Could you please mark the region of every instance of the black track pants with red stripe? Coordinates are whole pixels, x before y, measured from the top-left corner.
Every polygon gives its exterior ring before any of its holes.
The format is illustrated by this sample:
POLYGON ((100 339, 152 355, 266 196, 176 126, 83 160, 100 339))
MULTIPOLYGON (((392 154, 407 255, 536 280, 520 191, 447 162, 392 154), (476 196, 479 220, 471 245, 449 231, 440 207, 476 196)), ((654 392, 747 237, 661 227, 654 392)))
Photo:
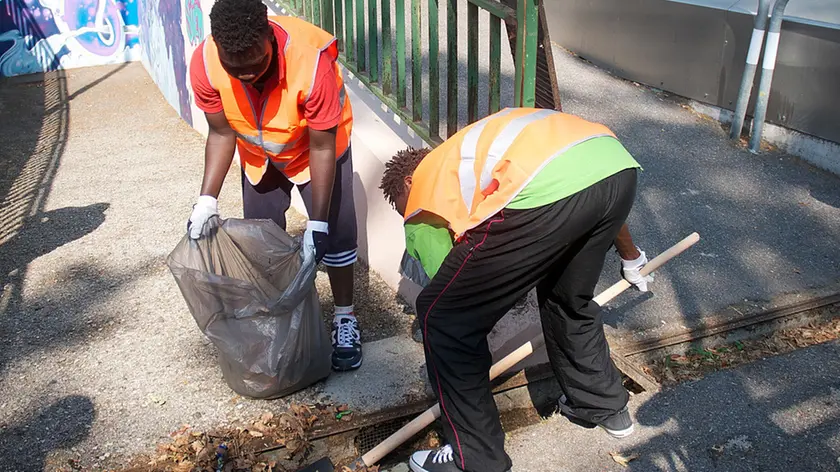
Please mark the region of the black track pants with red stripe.
POLYGON ((424 334, 427 371, 441 406, 441 420, 445 436, 455 452, 457 466, 468 472, 505 472, 511 467, 511 460, 504 450, 504 435, 491 391, 488 373, 492 363, 487 338, 493 327, 522 296, 536 286, 547 350, 553 370, 576 415, 594 423, 620 410, 628 402, 628 394, 622 385, 620 374, 610 359, 599 306, 591 300, 608 251, 631 209, 636 189, 636 169, 627 169, 554 204, 527 210, 504 210, 469 232, 452 250, 431 282, 418 297, 417 308, 424 334))

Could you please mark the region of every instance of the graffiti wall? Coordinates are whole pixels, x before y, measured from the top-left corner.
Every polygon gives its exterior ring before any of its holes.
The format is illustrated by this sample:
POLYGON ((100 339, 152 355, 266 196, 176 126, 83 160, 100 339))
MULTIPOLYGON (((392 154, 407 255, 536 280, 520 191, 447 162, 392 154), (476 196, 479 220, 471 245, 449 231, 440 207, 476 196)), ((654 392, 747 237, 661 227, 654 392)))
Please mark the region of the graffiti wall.
MULTIPOLYGON (((192 42, 196 38, 192 32, 193 27, 203 32, 204 20, 199 0, 139 0, 141 13, 140 30, 142 41, 142 62, 167 100, 179 113, 183 119, 192 126, 192 112, 190 90, 187 80, 189 60, 193 49, 192 42), (186 25, 190 43, 185 38, 183 29, 186 25)), ((202 34, 195 44, 204 39, 202 34)))
POLYGON ((64 68, 107 64, 137 60, 141 57, 138 30, 138 0, 0 0, 0 76, 12 76, 64 68))

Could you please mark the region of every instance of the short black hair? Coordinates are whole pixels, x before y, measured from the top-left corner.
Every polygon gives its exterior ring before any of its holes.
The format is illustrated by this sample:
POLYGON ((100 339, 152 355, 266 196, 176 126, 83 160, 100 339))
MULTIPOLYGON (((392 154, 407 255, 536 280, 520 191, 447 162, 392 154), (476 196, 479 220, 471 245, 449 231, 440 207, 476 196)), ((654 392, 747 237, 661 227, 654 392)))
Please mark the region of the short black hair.
POLYGON ((248 50, 260 43, 269 31, 269 25, 266 5, 260 0, 217 0, 210 11, 211 33, 214 40, 225 53, 232 54, 237 54, 248 50))
POLYGON ((380 187, 389 203, 394 207, 396 197, 403 193, 405 188, 405 178, 413 174, 417 167, 423 159, 431 150, 427 148, 417 149, 410 147, 406 149, 398 152, 390 161, 385 164, 385 170, 382 177, 380 187))

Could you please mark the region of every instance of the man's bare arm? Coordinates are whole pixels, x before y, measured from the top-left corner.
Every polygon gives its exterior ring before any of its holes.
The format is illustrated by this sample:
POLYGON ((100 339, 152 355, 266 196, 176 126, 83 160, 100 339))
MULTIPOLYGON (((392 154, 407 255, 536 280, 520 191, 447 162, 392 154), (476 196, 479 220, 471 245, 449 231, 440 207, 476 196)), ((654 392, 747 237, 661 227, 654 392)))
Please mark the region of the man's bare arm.
POLYGON ((211 114, 205 114, 209 127, 209 132, 206 142, 204 175, 201 190, 201 195, 207 195, 217 198, 220 192, 225 177, 233 159, 236 143, 236 134, 230 126, 223 112, 211 114))
POLYGON ((310 168, 312 192, 312 213, 309 220, 316 221, 328 221, 332 192, 335 180, 336 164, 336 137, 337 127, 326 130, 315 130, 310 128, 310 168))

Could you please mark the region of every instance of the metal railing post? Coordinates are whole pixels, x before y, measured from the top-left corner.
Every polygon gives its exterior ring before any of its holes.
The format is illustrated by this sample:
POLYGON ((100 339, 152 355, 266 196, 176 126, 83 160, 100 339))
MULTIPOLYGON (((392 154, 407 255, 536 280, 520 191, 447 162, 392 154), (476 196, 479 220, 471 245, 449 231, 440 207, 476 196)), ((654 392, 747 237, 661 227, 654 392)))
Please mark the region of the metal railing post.
POLYGON ((535 81, 536 71, 538 10, 536 0, 518 0, 517 7, 517 29, 515 63, 515 88, 514 105, 520 107, 533 107, 535 102, 535 81))
POLYGON ((784 15, 784 11, 789 0, 777 0, 774 6, 768 32, 758 93, 755 109, 751 135, 749 145, 749 150, 755 153, 759 150, 766 114, 779 45, 781 27, 784 15))
POLYGON ((736 140, 740 138, 753 85, 755 75, 763 43, 768 20, 768 16, 771 0, 760 0, 757 13, 754 19, 754 26, 746 60, 745 68, 743 73, 730 132, 730 138, 736 140))

